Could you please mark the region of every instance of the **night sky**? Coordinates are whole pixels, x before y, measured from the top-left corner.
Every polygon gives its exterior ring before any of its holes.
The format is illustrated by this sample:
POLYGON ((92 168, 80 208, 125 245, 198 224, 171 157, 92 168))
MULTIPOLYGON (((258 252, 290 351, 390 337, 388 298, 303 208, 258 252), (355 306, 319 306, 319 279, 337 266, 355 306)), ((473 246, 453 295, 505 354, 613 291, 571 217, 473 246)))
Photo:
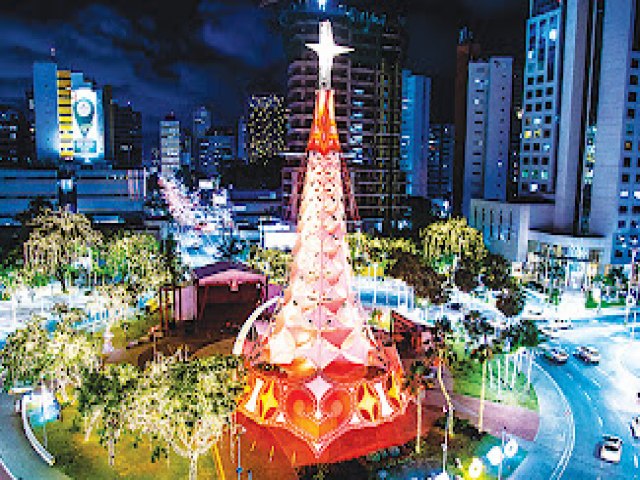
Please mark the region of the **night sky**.
MULTIPOLYGON (((143 113, 145 152, 157 145, 158 120, 172 110, 179 118, 186 120, 194 106, 205 104, 213 107, 215 123, 232 123, 242 112, 244 96, 249 92, 272 90, 284 93, 286 66, 282 44, 270 10, 259 8, 259 0, 181 0, 169 2, 151 2, 147 0, 111 0, 103 2, 72 0, 3 0, 0 5, 0 102, 14 102, 23 99, 25 90, 30 87, 33 61, 50 59, 50 48, 55 47, 59 66, 83 72, 102 86, 110 83, 114 88, 114 98, 131 104, 143 113)), ((487 53, 523 56, 524 46, 524 26, 529 0, 409 0, 407 68, 434 76, 434 96, 438 98, 432 115, 436 121, 451 120, 452 114, 456 37, 460 26, 469 25, 487 53)))

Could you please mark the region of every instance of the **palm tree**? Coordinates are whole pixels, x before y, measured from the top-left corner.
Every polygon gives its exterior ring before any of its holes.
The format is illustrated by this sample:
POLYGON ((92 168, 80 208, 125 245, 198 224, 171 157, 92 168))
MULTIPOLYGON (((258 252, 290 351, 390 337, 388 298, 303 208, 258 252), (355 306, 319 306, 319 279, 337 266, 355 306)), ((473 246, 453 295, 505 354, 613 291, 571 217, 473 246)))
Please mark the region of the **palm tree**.
POLYGON ((488 336, 493 330, 486 318, 476 311, 472 311, 464 318, 464 326, 470 338, 474 344, 481 342, 479 346, 472 351, 471 358, 481 363, 482 367, 482 379, 480 397, 480 403, 478 415, 478 429, 482 432, 484 416, 484 407, 486 392, 486 379, 487 363, 493 356, 496 350, 496 346, 489 340, 488 336))
POLYGON ((416 399, 417 409, 417 417, 416 440, 415 452, 418 454, 421 453, 422 418, 422 400, 424 392, 423 376, 426 372, 427 368, 423 361, 417 360, 412 363, 407 377, 405 382, 405 386, 416 399))

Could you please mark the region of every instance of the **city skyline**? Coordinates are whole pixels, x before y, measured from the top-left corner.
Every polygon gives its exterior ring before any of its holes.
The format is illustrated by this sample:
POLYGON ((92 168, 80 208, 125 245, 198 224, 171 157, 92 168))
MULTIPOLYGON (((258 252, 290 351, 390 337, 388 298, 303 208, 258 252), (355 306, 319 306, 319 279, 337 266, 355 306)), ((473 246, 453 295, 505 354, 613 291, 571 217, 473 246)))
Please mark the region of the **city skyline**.
MULTIPOLYGON (((273 11, 267 7, 261 9, 258 1, 221 2, 188 1, 176 12, 156 4, 153 8, 123 2, 85 2, 70 0, 49 3, 31 0, 17 5, 0 6, 0 34, 5 46, 0 68, 9 74, 0 79, 0 103, 21 103, 31 85, 33 62, 50 60, 52 47, 60 67, 83 72, 100 86, 112 85, 114 98, 142 112, 145 156, 159 143, 158 122, 171 111, 188 126, 191 111, 201 105, 213 106, 215 124, 234 124, 241 113, 246 95, 263 92, 285 93, 286 87, 286 59, 273 11)), ((455 64, 455 47, 459 28, 467 24, 487 50, 511 54, 521 54, 527 5, 526 1, 510 2, 495 0, 479 6, 467 0, 448 2, 410 0, 408 4, 408 38, 406 66, 417 72, 433 76, 436 90, 442 99, 434 104, 436 120, 449 121, 453 104, 452 86, 455 64)))

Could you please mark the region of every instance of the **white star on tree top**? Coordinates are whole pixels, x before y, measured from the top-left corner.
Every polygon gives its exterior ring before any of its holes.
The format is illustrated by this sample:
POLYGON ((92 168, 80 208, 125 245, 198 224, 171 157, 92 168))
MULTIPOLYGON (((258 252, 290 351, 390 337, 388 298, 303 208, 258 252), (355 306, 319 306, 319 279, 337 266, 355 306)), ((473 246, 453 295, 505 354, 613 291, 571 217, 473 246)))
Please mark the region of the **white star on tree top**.
POLYGON ((319 88, 322 90, 327 90, 331 88, 331 73, 334 58, 339 55, 353 51, 353 48, 341 46, 335 44, 332 31, 331 22, 327 20, 320 23, 320 38, 319 43, 311 44, 306 44, 307 47, 313 50, 318 54, 319 60, 319 88))

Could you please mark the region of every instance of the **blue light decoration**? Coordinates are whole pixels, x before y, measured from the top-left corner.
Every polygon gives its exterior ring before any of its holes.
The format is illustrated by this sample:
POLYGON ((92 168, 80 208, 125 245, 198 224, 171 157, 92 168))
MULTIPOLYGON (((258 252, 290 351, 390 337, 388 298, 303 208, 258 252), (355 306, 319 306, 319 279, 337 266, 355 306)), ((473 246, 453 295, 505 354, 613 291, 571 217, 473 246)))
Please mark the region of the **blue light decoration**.
POLYGON ((40 426, 44 424, 59 419, 60 407, 52 392, 47 389, 43 389, 29 394, 30 414, 30 419, 33 425, 40 426))

